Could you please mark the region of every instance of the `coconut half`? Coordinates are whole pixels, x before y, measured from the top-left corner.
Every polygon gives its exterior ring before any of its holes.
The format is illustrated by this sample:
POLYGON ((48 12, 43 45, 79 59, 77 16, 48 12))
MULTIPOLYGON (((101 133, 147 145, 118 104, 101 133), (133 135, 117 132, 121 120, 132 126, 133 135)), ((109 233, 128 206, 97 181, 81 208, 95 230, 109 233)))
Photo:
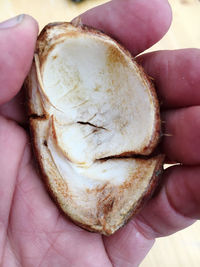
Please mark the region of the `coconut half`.
POLYGON ((159 106, 154 88, 142 69, 125 49, 114 40, 100 32, 82 25, 74 25, 70 23, 56 23, 47 25, 43 30, 38 38, 34 60, 31 70, 26 83, 29 96, 29 109, 30 123, 35 153, 43 176, 53 197, 63 211, 76 223, 89 230, 108 235, 113 233, 122 226, 132 215, 137 213, 146 199, 150 196, 157 182, 163 162, 163 155, 150 156, 154 151, 158 143, 160 135, 160 121, 159 106))

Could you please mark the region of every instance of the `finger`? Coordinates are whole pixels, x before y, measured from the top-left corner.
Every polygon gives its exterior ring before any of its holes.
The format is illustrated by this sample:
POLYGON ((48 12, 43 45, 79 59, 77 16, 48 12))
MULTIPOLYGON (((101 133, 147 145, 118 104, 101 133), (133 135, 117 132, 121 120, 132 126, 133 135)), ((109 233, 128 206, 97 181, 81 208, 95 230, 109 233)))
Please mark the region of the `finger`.
POLYGON ((143 210, 137 219, 140 221, 140 225, 148 225, 153 231, 151 236, 163 236, 171 234, 188 226, 192 224, 195 220, 200 218, 200 197, 199 193, 200 187, 200 167, 174 166, 167 169, 164 173, 163 177, 165 182, 163 187, 159 194, 152 199, 143 210))
POLYGON ((200 137, 199 139, 200 133, 200 106, 190 107, 176 110, 166 111, 162 116, 162 118, 165 122, 164 137, 161 145, 163 151, 170 160, 174 162, 177 162, 189 165, 196 165, 200 164, 200 137))
POLYGON ((83 23, 94 27, 102 30, 113 37, 118 40, 134 55, 136 55, 145 50, 161 39, 168 29, 171 23, 171 10, 169 5, 166 0, 128 0, 124 1, 118 0, 114 0, 108 3, 97 7, 93 9, 88 11, 81 16, 83 23))
POLYGON ((9 212, 9 205, 10 201, 7 199, 12 198, 12 194, 10 193, 17 177, 20 162, 25 145, 26 141, 26 136, 22 129, 13 122, 9 121, 5 119, 0 116, 0 146, 1 150, 0 163, 0 170, 1 170, 0 174, 1 192, 0 197, 1 195, 0 208, 0 221, 2 221, 2 218, 6 218, 5 214, 9 212))
POLYGON ((104 239, 105 245, 114 266, 138 266, 154 243, 154 238, 171 234, 192 224, 195 220, 200 218, 200 196, 199 192, 200 188, 200 167, 192 167, 177 166, 168 168, 164 173, 163 178, 164 182, 162 188, 156 196, 150 200, 146 206, 139 215, 132 219, 125 227, 121 229, 112 236, 104 239))
POLYGON ((27 122, 27 114, 26 109, 27 109, 25 100, 26 98, 26 94, 24 88, 20 90, 19 93, 8 102, 7 102, 0 106, 0 115, 12 120, 16 121, 18 123, 22 126, 26 126, 25 125, 27 122))
POLYGON ((142 233, 133 219, 127 225, 116 232, 116 233, 109 237, 103 237, 104 241, 105 247, 113 266, 125 267, 138 266, 145 257, 153 245, 155 240, 152 238, 144 235, 144 230, 142 233))
POLYGON ((0 77, 0 104, 7 102, 13 98, 19 91, 28 72, 32 61, 36 38, 37 38, 38 26, 35 20, 31 17, 27 15, 23 15, 16 17, 12 20, 9 20, 0 24, 0 70, 1 68, 0 77))
POLYGON ((5 244, 6 237, 10 211, 12 203, 14 191, 21 159, 23 154, 24 148, 27 140, 25 134, 21 128, 17 126, 14 122, 8 121, 0 116, 0 149, 1 153, 0 160, 0 216, 0 258, 2 258, 3 248, 3 244, 5 244))
POLYGON ((177 166, 167 170, 165 176, 167 180, 166 187, 166 192, 168 199, 172 206, 176 211, 184 216, 189 217, 195 219, 200 219, 200 193, 199 195, 200 187, 200 167, 198 166, 193 167, 187 166, 177 166))
POLYGON ((138 60, 143 66, 148 75, 154 78, 154 82, 158 91, 158 94, 162 104, 162 108, 175 108, 196 105, 200 105, 200 49, 182 49, 184 50, 164 51, 160 51, 146 54, 139 57, 138 60))

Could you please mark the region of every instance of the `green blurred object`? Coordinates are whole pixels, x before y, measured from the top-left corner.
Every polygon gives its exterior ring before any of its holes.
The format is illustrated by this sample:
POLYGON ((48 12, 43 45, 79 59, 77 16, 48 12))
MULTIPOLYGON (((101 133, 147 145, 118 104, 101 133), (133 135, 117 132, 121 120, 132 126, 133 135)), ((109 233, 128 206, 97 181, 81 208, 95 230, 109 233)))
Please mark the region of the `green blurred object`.
POLYGON ((79 3, 85 1, 83 0, 71 0, 72 2, 79 3))

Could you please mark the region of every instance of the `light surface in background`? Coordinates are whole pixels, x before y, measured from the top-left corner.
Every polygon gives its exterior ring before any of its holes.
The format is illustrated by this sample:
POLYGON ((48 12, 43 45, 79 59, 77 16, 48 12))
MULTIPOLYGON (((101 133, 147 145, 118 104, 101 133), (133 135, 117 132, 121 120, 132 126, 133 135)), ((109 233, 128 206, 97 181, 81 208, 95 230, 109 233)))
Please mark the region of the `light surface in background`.
POLYGON ((200 48, 200 0, 169 0, 170 5, 171 4, 173 12, 173 21, 170 29, 166 36, 157 44, 152 47, 151 50, 168 49, 176 49, 192 47, 196 47, 200 48))
MULTIPOLYGON (((158 240, 140 267, 200 267, 200 222, 197 222, 192 226, 184 230, 169 237, 158 239, 158 240)), ((28 13, 37 19, 40 25, 40 29, 49 22, 60 21, 69 21, 86 10, 102 3, 109 2, 106 0, 86 0, 79 4, 72 3, 70 0, 0 0, 0 20, 4 20, 21 13, 28 13)), ((173 10, 173 23, 171 28, 167 35, 157 44, 149 50, 168 49, 177 49, 191 47, 196 47, 200 48, 200 0, 169 0, 173 10)))
POLYGON ((200 265, 200 221, 191 226, 179 232, 168 237, 161 238, 157 239, 156 243, 147 256, 144 260, 140 267, 199 267, 200 265))
POLYGON ((75 17, 92 7, 99 5, 103 3, 108 2, 108 0, 86 0, 80 3, 75 3, 70 0, 0 0, 0 20, 4 20, 17 14, 25 13, 30 15, 37 19, 39 23, 41 29, 47 24, 51 22, 60 21, 71 21, 75 17))

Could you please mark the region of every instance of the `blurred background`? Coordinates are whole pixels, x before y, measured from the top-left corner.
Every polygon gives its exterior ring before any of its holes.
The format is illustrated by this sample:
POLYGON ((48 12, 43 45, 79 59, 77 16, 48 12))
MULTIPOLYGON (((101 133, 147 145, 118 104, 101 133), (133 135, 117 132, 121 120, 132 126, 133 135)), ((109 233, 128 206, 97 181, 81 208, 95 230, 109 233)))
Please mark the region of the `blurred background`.
MULTIPOLYGON (((158 239, 153 248, 141 265, 141 267, 200 267, 200 222, 197 222, 188 228, 168 237, 158 239)), ((21 13, 26 13, 31 15, 39 21, 40 29, 49 22, 60 21, 69 21, 86 10, 95 6, 108 2, 108 0, 37 0, 0 0, 0 21, 5 20, 21 13)), ((171 28, 165 37, 158 43, 148 50, 151 51, 161 49, 176 49, 192 47, 200 48, 200 0, 169 0, 173 11, 173 22, 171 28)))

